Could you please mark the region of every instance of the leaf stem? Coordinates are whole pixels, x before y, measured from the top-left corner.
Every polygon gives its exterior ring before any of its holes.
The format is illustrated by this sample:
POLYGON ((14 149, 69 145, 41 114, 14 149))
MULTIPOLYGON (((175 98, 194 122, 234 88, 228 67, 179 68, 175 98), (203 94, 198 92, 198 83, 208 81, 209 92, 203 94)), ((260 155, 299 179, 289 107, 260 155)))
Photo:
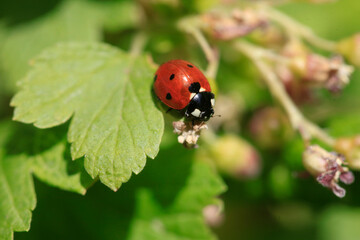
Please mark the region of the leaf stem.
POLYGON ((288 115, 293 128, 299 131, 305 142, 309 142, 311 138, 316 138, 320 140, 326 144, 330 146, 334 146, 335 142, 334 138, 329 135, 324 131, 312 122, 305 118, 287 94, 281 82, 269 65, 269 64, 264 61, 264 51, 266 54, 267 51, 263 49, 251 44, 244 41, 238 41, 234 43, 234 47, 245 55, 251 59, 262 75, 273 96, 281 103, 288 115))

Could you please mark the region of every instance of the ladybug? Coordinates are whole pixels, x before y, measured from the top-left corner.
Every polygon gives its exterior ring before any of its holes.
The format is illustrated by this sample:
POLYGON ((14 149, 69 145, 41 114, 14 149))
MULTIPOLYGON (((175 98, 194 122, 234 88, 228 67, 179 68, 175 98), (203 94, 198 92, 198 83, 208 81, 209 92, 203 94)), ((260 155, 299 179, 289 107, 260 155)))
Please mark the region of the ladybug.
POLYGON ((210 83, 199 69, 189 62, 182 60, 170 60, 159 67, 154 77, 154 89, 155 93, 160 100, 171 109, 184 110, 186 118, 193 120, 206 121, 210 119, 213 116, 214 112, 213 108, 215 103, 214 95, 211 91, 210 83))

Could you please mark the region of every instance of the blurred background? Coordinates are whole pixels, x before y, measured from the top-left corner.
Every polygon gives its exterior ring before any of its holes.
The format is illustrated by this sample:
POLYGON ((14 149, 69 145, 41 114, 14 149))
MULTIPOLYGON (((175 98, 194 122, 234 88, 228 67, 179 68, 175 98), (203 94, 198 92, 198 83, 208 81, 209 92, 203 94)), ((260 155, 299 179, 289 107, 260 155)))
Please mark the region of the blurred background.
MULTIPOLYGON (((259 76, 247 59, 231 52, 224 42, 213 42, 220 48, 221 56, 219 69, 216 81, 219 96, 223 96, 222 107, 229 101, 236 115, 220 127, 213 124, 220 138, 216 143, 199 143, 203 148, 188 150, 178 144, 171 128, 171 119, 166 115, 167 125, 159 155, 153 160, 149 160, 145 169, 138 176, 134 176, 115 193, 99 182, 93 185, 85 196, 63 191, 35 180, 37 206, 34 212, 30 233, 15 233, 15 239, 123 239, 128 234, 132 217, 135 213, 135 203, 139 195, 135 191, 140 187, 145 187, 155 192, 158 200, 166 206, 177 194, 177 189, 172 189, 172 183, 181 184, 187 173, 191 161, 208 157, 209 152, 222 155, 221 139, 231 133, 235 140, 227 139, 240 148, 238 154, 244 158, 244 171, 234 176, 228 173, 223 174, 228 190, 220 196, 224 203, 223 219, 212 228, 219 239, 244 239, 248 240, 273 239, 355 240, 360 239, 360 191, 359 174, 355 171, 355 183, 346 187, 347 195, 341 200, 304 173, 302 162, 303 143, 297 133, 292 131, 286 118, 267 90, 259 81, 259 76), (269 127, 274 120, 277 127, 269 127), (167 169, 174 169, 175 175, 167 169), (250 174, 245 170, 251 168, 250 174)), ((188 59, 205 69, 206 60, 194 40, 174 27, 176 21, 182 17, 206 11, 222 1, 190 0, 113 1, 17 0, 0 0, 0 119, 11 118, 12 110, 8 105, 17 88, 15 83, 22 78, 28 69, 28 61, 43 49, 61 41, 104 41, 127 51, 144 13, 150 20, 147 26, 151 35, 145 50, 150 53, 157 64, 173 58, 188 59)), ((348 86, 339 94, 331 94, 321 89, 314 92, 314 99, 301 103, 300 108, 307 117, 326 129, 335 136, 346 136, 360 133, 360 75, 356 68, 348 86)), ((322 4, 314 4, 307 1, 288 1, 277 8, 302 23, 309 26, 320 36, 336 41, 360 31, 360 0, 341 0, 322 4)))

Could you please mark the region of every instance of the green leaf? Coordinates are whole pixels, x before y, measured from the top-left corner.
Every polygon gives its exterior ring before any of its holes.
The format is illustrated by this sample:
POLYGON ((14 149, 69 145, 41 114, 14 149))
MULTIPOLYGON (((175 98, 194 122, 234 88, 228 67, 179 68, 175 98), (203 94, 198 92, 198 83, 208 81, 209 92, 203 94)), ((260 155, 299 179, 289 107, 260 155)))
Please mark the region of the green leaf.
POLYGON ((192 166, 188 177, 185 184, 178 193, 172 204, 167 207, 163 207, 160 203, 155 200, 155 197, 149 189, 143 189, 137 192, 137 199, 135 219, 133 220, 132 227, 130 231, 129 239, 134 239, 139 240, 143 239, 149 240, 154 239, 158 240, 203 239, 215 239, 215 237, 205 223, 202 215, 202 211, 204 207, 215 202, 215 197, 225 191, 226 188, 219 176, 215 174, 211 168, 207 164, 199 162, 194 162, 192 166))
POLYGON ((153 101, 151 92, 153 75, 154 70, 144 56, 134 57, 108 45, 92 43, 70 43, 66 44, 60 44, 44 52, 33 61, 33 68, 21 83, 22 90, 14 97, 11 104, 16 107, 14 115, 14 119, 27 123, 31 123, 40 128, 47 128, 62 124, 74 114, 68 135, 68 139, 71 144, 71 153, 73 160, 85 156, 85 168, 94 179, 98 175, 101 181, 115 191, 129 179, 132 173, 139 173, 145 165, 146 156, 153 158, 157 155, 163 129, 163 118, 161 113, 156 107, 153 101))
POLYGON ((132 27, 136 27, 139 23, 141 14, 139 7, 136 5, 135 1, 131 1, 109 2, 101 1, 103 2, 97 2, 93 3, 93 8, 100 13, 100 17, 101 23, 103 24, 105 29, 109 31, 117 31, 132 27))
POLYGON ((0 150, 0 238, 5 240, 8 239, 12 239, 13 231, 28 231, 30 227, 31 216, 31 212, 35 207, 36 202, 33 184, 29 166, 29 163, 24 155, 21 155, 9 157, 4 156, 3 150, 0 150))
POLYGON ((220 177, 206 165, 195 161, 193 156, 194 151, 176 145, 161 150, 154 161, 149 160, 146 167, 137 177, 133 178, 117 192, 110 191, 101 184, 95 184, 86 195, 86 200, 74 194, 57 190, 42 184, 37 185, 36 188, 39 193, 36 214, 36 220, 32 222, 31 232, 15 234, 15 239, 45 239, 64 238, 68 240, 83 239, 99 239, 103 240, 126 239, 145 239, 152 240, 146 236, 153 236, 153 239, 161 240, 170 235, 178 239, 195 239, 201 236, 205 239, 210 239, 214 238, 209 228, 204 222, 202 215, 203 206, 214 203, 214 197, 223 192, 225 187, 220 177), (164 226, 161 236, 155 236, 157 232, 151 228, 155 226, 164 226))
POLYGON ((358 32, 358 26, 360 23, 360 19, 357 17, 360 10, 360 2, 351 0, 342 0, 326 4, 300 3, 285 4, 278 7, 290 16, 297 19, 311 28, 316 33, 322 36, 333 39, 338 39, 352 34, 358 32), (331 16, 331 18, 327 18, 327 16, 331 16))
MULTIPOLYGON (((58 129, 42 130, 34 129, 35 132, 33 141, 34 155, 30 157, 32 161, 32 171, 37 178, 50 185, 63 189, 64 190, 74 192, 85 195, 87 188, 94 182, 86 172, 83 165, 83 159, 76 161, 72 161, 70 153, 70 147, 67 143, 65 133, 67 129, 62 128, 58 129)), ((27 143, 30 147, 31 144, 27 143)))
POLYGON ((13 231, 28 231, 30 227, 31 217, 31 212, 35 207, 36 202, 33 184, 32 173, 45 182, 49 184, 66 190, 84 194, 92 182, 91 178, 86 174, 81 162, 75 164, 71 159, 70 154, 65 150, 69 148, 66 143, 64 129, 39 130, 30 126, 26 126, 9 121, 0 122, 0 226, 0 239, 12 239, 13 231))
POLYGON ((4 146, 11 134, 11 126, 10 122, 0 123, 0 204, 0 239, 12 239, 13 231, 26 231, 30 229, 31 212, 35 207, 36 202, 33 184, 30 169, 30 165, 25 155, 20 155, 6 156, 4 146))
POLYGON ((44 152, 38 154, 33 157, 32 170, 35 176, 42 181, 50 185, 60 188, 64 190, 75 192, 85 195, 87 188, 91 185, 93 181, 90 177, 86 172, 83 166, 83 160, 74 162, 71 159, 70 154, 66 154, 67 155, 66 159, 64 156, 67 148, 69 148, 65 141, 61 141, 51 148, 44 152))
POLYGON ((0 74, 5 82, 9 90, 15 91, 15 84, 29 69, 28 64, 29 60, 41 52, 44 48, 49 47, 60 41, 98 41, 102 40, 103 27, 113 31, 136 26, 139 20, 139 15, 138 10, 134 2, 110 2, 98 3, 87 1, 73 1, 64 1, 50 13, 42 17, 18 26, 3 30, 3 35, 0 31, 0 74))
POLYGON ((7 135, 2 145, 0 139, 0 146, 4 146, 7 155, 26 155, 27 159, 30 163, 31 172, 33 172, 36 177, 50 185, 55 186, 67 191, 72 191, 77 193, 84 194, 93 181, 85 171, 82 160, 76 162, 72 161, 69 151, 70 147, 67 143, 66 138, 66 127, 60 127, 47 130, 40 130, 28 125, 20 124, 12 122, 4 122, 0 123, 7 126, 8 137, 7 135))

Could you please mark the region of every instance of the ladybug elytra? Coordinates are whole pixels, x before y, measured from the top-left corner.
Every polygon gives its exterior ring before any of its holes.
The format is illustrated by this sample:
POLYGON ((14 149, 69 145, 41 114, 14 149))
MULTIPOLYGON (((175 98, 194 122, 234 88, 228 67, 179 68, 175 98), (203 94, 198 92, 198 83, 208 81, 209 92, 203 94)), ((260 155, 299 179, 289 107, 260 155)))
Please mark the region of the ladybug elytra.
POLYGON ((154 79, 154 91, 158 98, 166 105, 172 109, 181 110, 185 110, 185 116, 190 119, 194 120, 207 121, 214 113, 213 109, 215 102, 214 95, 211 91, 211 88, 209 82, 200 70, 189 62, 182 60, 171 60, 161 65, 156 72, 154 79))

